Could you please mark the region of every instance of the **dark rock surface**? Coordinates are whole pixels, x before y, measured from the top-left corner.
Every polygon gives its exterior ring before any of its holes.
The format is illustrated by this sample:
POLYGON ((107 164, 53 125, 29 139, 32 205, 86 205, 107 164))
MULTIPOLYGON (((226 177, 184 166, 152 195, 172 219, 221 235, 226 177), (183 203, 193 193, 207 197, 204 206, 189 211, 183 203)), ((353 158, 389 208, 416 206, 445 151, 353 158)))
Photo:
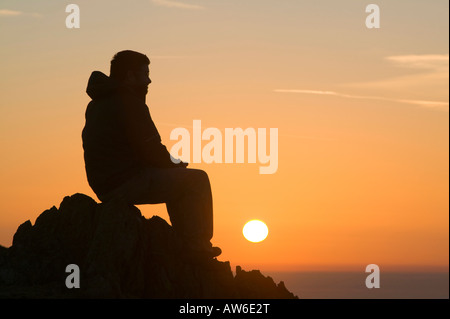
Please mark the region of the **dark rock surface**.
POLYGON ((12 246, 8 248, 0 247, 0 298, 209 298, 282 298, 297 298, 286 289, 283 282, 276 284, 272 278, 263 276, 258 270, 244 271, 238 265, 235 276, 231 270, 229 262, 222 262, 215 259, 207 261, 194 261, 181 257, 181 243, 168 223, 159 217, 155 216, 149 219, 143 217, 137 207, 118 202, 99 204, 88 196, 78 193, 64 198, 58 210, 55 206, 43 212, 36 220, 34 226, 29 220, 19 226, 14 236, 12 246), (66 278, 71 274, 65 270, 68 264, 77 264, 80 270, 80 288, 67 289, 66 278))

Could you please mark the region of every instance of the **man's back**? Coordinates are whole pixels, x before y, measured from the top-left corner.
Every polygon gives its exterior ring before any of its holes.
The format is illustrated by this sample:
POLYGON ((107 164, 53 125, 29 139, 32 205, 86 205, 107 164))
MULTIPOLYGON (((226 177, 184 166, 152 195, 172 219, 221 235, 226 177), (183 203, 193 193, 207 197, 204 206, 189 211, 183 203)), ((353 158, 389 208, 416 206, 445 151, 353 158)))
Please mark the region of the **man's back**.
POLYGON ((161 142, 161 138, 144 101, 129 87, 121 85, 101 72, 95 71, 90 77, 87 89, 87 93, 92 99, 86 110, 86 123, 82 133, 85 163, 88 182, 97 195, 109 192, 134 176, 144 167, 158 167, 165 168, 178 166, 171 161, 169 152, 161 142))
POLYGON ((124 92, 120 92, 118 84, 102 73, 94 71, 90 78, 87 90, 88 94, 92 99, 86 110, 86 122, 82 134, 86 171, 89 184, 97 194, 109 192, 137 173, 141 167, 139 161, 134 157, 130 142, 126 139, 126 132, 125 123, 122 114, 125 108, 124 100, 129 99, 124 92))

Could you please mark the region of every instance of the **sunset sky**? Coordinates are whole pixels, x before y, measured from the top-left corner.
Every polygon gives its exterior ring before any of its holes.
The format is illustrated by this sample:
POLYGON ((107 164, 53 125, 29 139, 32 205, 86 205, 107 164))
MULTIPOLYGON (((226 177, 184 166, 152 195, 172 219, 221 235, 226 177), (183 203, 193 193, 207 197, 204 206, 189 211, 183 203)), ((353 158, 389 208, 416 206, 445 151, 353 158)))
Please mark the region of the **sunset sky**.
MULTIPOLYGON (((378 264, 380 269, 413 270, 448 270, 449 252, 449 2, 445 0, 310 1, 292 0, 233 0, 27 1, 0 0, 0 179, 0 244, 9 247, 18 225, 29 219, 34 224, 37 216, 54 205, 58 207, 65 196, 80 192, 98 200, 86 181, 81 138, 85 109, 90 100, 85 91, 90 72, 97 70, 109 74, 109 62, 116 52, 129 49, 144 53, 151 59, 148 106, 165 145, 170 149, 176 142, 169 139, 172 129, 183 127, 192 132, 193 120, 201 120, 202 128, 214 127, 224 133, 226 128, 278 128, 278 170, 272 175, 259 175, 259 163, 191 163, 189 167, 204 169, 210 177, 214 201, 215 229, 213 243, 224 250, 218 260, 227 260, 246 269, 277 270, 364 270, 367 264, 378 264), (270 229, 267 239, 259 243, 250 243, 242 236, 242 226, 251 219, 262 219, 270 229), (367 29, 365 8, 371 2, 380 6, 380 29, 367 29), (67 29, 65 7, 72 2, 80 7, 80 29, 67 29)), ((165 205, 141 205, 140 209, 146 217, 157 215, 169 220, 165 205)))

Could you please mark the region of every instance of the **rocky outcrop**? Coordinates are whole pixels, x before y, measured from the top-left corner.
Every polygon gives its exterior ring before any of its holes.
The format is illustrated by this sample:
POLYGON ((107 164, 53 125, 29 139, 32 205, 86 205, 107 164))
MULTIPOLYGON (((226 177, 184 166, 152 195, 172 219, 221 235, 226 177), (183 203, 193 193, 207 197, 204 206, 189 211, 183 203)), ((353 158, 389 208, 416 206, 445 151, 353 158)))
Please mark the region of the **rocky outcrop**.
POLYGON ((142 216, 138 208, 121 202, 97 203, 86 195, 78 193, 64 198, 58 209, 54 206, 40 215, 33 226, 29 220, 19 226, 14 236, 12 246, 8 248, 0 247, 0 297, 7 298, 209 298, 297 298, 288 291, 282 282, 277 284, 269 277, 265 277, 257 270, 246 272, 238 266, 234 276, 229 263, 216 260, 191 260, 182 254, 182 244, 170 225, 164 220, 156 216, 149 219, 142 216), (80 271, 80 287, 68 289, 65 280, 72 274, 65 269, 70 264, 77 265, 80 271))

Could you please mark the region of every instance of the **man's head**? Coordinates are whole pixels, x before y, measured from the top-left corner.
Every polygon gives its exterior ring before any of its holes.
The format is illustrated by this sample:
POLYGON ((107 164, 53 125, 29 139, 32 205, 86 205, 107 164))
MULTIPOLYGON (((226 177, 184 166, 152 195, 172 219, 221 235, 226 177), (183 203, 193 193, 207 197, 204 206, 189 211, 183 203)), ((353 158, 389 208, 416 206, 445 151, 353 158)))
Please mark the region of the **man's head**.
POLYGON ((110 73, 110 77, 121 83, 129 86, 136 90, 137 93, 145 95, 148 90, 148 86, 151 82, 149 75, 149 68, 150 60, 146 55, 130 50, 127 50, 116 53, 111 61, 110 73))

